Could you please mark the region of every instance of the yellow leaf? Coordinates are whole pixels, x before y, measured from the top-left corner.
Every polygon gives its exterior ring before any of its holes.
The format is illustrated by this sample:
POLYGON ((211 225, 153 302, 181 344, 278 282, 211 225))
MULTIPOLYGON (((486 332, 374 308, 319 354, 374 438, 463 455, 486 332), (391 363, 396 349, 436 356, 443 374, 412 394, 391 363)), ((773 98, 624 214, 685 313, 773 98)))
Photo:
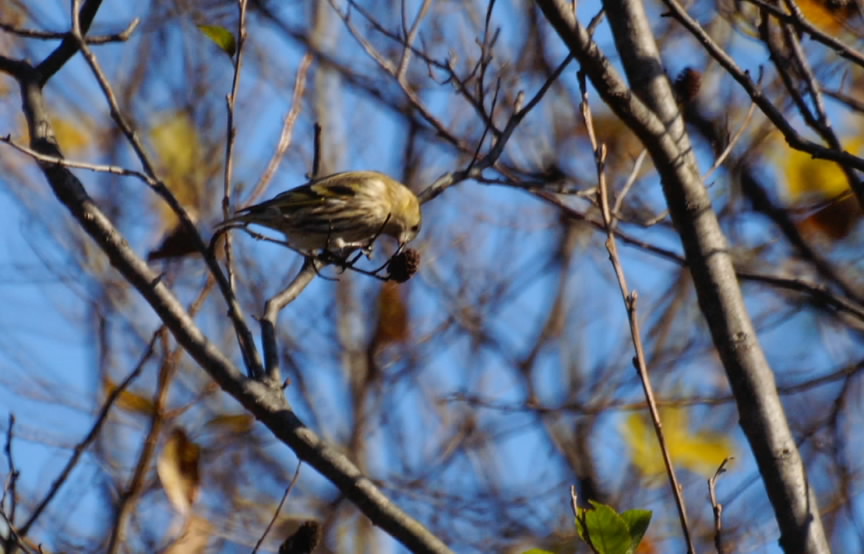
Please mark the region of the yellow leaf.
MULTIPOLYGON (((214 164, 206 159, 206 151, 199 133, 189 114, 182 112, 169 112, 158 117, 149 134, 156 154, 158 172, 172 192, 195 220, 199 217, 209 200, 204 192, 208 178, 212 175, 214 164)), ((177 222, 176 217, 164 201, 158 200, 157 206, 162 215, 163 229, 175 229, 177 222)))
MULTIPOLYGON (((795 202, 804 201, 808 202, 824 200, 835 196, 849 189, 849 184, 843 169, 836 163, 831 161, 813 158, 809 153, 785 147, 780 162, 784 164, 787 181, 787 189, 791 200, 795 202)), ((864 142, 860 137, 847 142, 846 150, 852 153, 859 152, 864 142)))
MULTIPOLYGON (((815 206, 822 202, 833 199, 850 190, 848 179, 842 168, 835 162, 812 158, 811 154, 783 147, 787 157, 780 162, 785 164, 786 182, 788 195, 793 204, 798 207, 815 206)), ((803 231, 815 231, 830 238, 839 239, 847 236, 861 218, 862 213, 854 196, 828 204, 807 216, 800 224, 803 231)), ((859 137, 846 142, 845 149, 852 153, 859 153, 864 145, 864 139, 859 137)))
POLYGON ((192 441, 182 429, 177 428, 172 433, 164 446, 157 463, 157 474, 164 490, 175 509, 183 515, 187 514, 196 500, 200 491, 200 472, 199 465, 200 461, 201 447, 192 441))
POLYGON ((87 148, 90 143, 90 135, 87 129, 87 124, 80 122, 73 122, 66 118, 52 117, 52 123, 57 141, 64 153, 69 154, 79 153, 87 148))
POLYGON ((206 423, 206 427, 221 429, 238 434, 250 432, 255 422, 254 418, 251 414, 245 413, 240 413, 236 414, 221 414, 216 416, 206 423))
POLYGON ((159 168, 166 174, 169 181, 184 179, 197 174, 199 170, 203 149, 197 128, 189 115, 183 111, 166 113, 157 118, 155 125, 150 129, 150 135, 159 160, 159 168))
POLYGON ((854 2, 850 2, 844 6, 837 2, 832 2, 828 0, 797 0, 796 4, 808 21, 828 32, 837 33, 843 31, 848 20, 855 16, 857 12, 854 2))
POLYGON ((233 56, 236 50, 236 41, 234 35, 227 29, 221 26, 209 25, 198 25, 198 27, 202 32, 222 49, 233 61, 233 56))
MULTIPOLYGON (((145 396, 133 392, 125 388, 116 400, 115 405, 124 410, 133 413, 149 415, 154 412, 155 406, 151 399, 145 396)), ((117 389, 117 384, 109 378, 103 379, 103 393, 107 396, 117 389)))
MULTIPOLYGON (((725 458, 733 456, 735 452, 733 440, 727 435, 710 431, 691 431, 687 411, 683 408, 661 408, 660 416, 667 445, 673 464, 710 478, 725 458)), ((664 481, 659 477, 665 476, 665 467, 653 427, 646 416, 641 414, 630 414, 622 426, 622 432, 625 441, 631 449, 631 458, 633 463, 651 484, 660 484, 664 481)))
MULTIPOLYGON (((849 2, 845 5, 835 0, 795 0, 799 10, 807 21, 822 30, 832 34, 837 34, 851 26, 858 10, 854 2, 849 2)), ((757 27, 762 19, 762 12, 759 6, 736 2, 734 10, 726 10, 729 21, 735 25, 740 31, 751 37, 759 38, 761 34, 757 27)))

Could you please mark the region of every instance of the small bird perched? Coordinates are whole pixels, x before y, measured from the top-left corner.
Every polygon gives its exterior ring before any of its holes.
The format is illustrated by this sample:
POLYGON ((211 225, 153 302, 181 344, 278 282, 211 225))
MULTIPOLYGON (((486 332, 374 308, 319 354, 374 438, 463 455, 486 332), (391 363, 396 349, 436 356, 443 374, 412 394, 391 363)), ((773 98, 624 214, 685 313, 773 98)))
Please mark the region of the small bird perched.
POLYGON ((399 251, 418 234, 421 226, 420 203, 415 194, 405 186, 384 174, 373 171, 351 171, 320 178, 282 193, 269 200, 243 209, 217 226, 217 232, 225 229, 257 224, 282 232, 291 248, 305 255, 326 253, 344 257, 358 249, 369 251, 373 242, 381 235, 391 236, 399 242, 399 251))

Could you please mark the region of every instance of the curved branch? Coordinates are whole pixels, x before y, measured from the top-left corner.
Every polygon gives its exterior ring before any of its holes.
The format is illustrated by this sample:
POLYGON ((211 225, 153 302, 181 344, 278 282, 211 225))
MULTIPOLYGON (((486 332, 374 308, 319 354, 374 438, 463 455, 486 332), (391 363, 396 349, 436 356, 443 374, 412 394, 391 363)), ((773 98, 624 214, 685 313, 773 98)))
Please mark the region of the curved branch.
POLYGON ((299 273, 286 288, 265 303, 264 314, 260 320, 263 348, 264 352, 265 374, 272 385, 278 385, 281 380, 278 359, 278 349, 275 332, 276 323, 279 313, 300 294, 318 273, 319 269, 315 257, 306 257, 299 273))

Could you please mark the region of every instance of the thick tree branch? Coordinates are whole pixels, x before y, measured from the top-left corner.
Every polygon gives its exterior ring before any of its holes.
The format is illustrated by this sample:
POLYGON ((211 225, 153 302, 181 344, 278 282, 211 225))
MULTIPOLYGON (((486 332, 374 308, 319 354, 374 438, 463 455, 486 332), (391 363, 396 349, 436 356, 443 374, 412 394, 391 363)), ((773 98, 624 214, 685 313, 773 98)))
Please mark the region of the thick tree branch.
POLYGON ((615 113, 638 135, 648 150, 660 175, 671 216, 681 238, 702 312, 707 321, 737 402, 741 425, 754 453, 781 530, 781 545, 789 552, 829 552, 814 495, 778 396, 774 379, 743 301, 726 241, 701 178, 642 5, 638 2, 623 0, 603 2, 625 70, 639 98, 629 90, 585 30, 559 0, 536 0, 539 7, 578 60, 601 96, 615 113))
MULTIPOLYGON (((39 85, 43 87, 51 77, 68 61, 79 51, 79 37, 75 37, 73 33, 69 33, 64 38, 59 46, 55 49, 40 63, 36 69, 39 76, 39 85)), ((82 35, 86 34, 103 0, 86 0, 81 6, 78 12, 77 18, 80 29, 82 35)))

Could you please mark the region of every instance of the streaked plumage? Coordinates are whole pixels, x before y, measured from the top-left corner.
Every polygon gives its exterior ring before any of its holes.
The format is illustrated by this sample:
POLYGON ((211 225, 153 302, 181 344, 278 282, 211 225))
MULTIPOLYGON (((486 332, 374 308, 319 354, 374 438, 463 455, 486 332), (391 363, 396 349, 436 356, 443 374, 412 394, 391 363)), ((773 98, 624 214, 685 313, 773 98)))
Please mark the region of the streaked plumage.
POLYGON ((378 236, 387 235, 396 239, 401 247, 415 238, 420 229, 421 215, 418 198, 408 188, 384 174, 373 171, 355 171, 334 174, 286 191, 267 201, 242 209, 234 216, 219 224, 218 229, 257 224, 282 232, 293 249, 306 254, 324 251, 344 255, 358 249, 368 249, 378 236))

